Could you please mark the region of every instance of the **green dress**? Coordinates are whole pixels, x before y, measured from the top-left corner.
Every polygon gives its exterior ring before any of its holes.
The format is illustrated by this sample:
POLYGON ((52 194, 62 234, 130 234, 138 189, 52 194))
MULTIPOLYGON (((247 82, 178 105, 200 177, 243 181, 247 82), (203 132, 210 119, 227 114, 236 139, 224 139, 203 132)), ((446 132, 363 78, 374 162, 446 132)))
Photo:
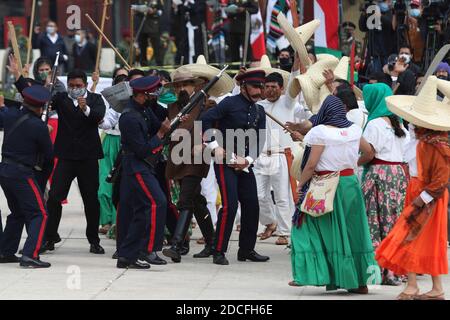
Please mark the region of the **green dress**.
POLYGON ((334 201, 334 211, 317 218, 304 214, 302 224, 298 227, 294 226, 291 232, 292 240, 292 251, 291 256, 294 282, 299 285, 326 286, 327 290, 346 289, 353 289, 363 286, 376 284, 380 283, 380 270, 374 258, 374 252, 369 232, 363 195, 356 175, 350 176, 341 176, 338 185, 334 201))
POLYGON ((116 210, 112 202, 112 184, 105 181, 113 166, 120 149, 120 136, 118 135, 105 134, 102 145, 104 154, 104 158, 100 160, 99 167, 99 184, 98 197, 100 204, 100 225, 115 224, 116 220, 116 210))

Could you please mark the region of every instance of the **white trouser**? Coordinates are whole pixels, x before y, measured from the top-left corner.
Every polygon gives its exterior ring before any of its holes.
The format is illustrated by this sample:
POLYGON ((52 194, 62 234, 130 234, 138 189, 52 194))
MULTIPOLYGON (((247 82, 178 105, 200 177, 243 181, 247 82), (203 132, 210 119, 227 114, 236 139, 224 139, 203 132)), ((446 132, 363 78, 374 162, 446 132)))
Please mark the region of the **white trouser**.
POLYGON ((269 157, 265 156, 265 164, 256 162, 254 170, 257 184, 259 205, 260 205, 260 223, 264 225, 268 225, 273 223, 277 223, 277 230, 275 234, 282 236, 289 236, 290 232, 292 216, 294 212, 294 205, 290 183, 288 167, 285 154, 274 154, 269 157), (272 202, 271 189, 274 193, 274 198, 276 205, 272 202), (270 164, 266 161, 270 157, 270 164))
POLYGON ((218 193, 218 188, 217 184, 213 164, 211 161, 210 169, 207 177, 201 180, 201 186, 202 187, 201 194, 206 198, 207 202, 207 206, 211 215, 213 225, 216 225, 217 221, 217 212, 216 205, 218 193))

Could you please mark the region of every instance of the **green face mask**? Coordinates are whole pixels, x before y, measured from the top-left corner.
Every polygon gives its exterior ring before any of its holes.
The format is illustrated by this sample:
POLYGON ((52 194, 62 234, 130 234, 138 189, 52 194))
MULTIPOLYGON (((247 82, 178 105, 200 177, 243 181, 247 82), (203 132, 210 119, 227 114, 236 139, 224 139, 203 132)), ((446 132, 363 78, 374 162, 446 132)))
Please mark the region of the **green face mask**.
POLYGON ((167 89, 165 88, 158 98, 158 101, 164 104, 169 104, 173 103, 177 101, 177 98, 175 94, 169 89, 167 89))
POLYGON ((49 74, 48 72, 44 71, 45 72, 40 72, 39 75, 40 80, 45 81, 47 78, 49 74))

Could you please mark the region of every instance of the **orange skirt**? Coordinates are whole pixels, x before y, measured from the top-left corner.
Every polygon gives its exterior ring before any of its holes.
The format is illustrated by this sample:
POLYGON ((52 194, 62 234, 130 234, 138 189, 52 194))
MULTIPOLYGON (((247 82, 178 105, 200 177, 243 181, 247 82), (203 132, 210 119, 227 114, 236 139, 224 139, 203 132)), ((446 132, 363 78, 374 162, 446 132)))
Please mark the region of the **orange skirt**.
POLYGON ((405 202, 405 207, 399 219, 389 234, 382 242, 376 252, 376 259, 380 267, 392 270, 395 274, 404 275, 409 272, 414 273, 426 274, 434 276, 442 275, 448 273, 447 243, 447 215, 448 191, 446 190, 444 194, 438 201, 430 219, 416 239, 404 246, 402 243, 409 231, 406 221, 406 218, 411 214, 412 202, 422 191, 421 183, 417 178, 412 177, 408 186, 405 202))

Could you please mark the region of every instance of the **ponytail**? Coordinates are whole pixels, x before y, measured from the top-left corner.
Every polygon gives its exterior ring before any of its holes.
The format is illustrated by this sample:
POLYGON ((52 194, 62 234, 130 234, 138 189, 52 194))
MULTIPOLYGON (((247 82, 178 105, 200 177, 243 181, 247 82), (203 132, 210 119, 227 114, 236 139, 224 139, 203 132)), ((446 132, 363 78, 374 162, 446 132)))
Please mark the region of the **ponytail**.
POLYGON ((401 127, 399 119, 396 115, 391 115, 388 117, 391 123, 391 125, 394 130, 395 136, 401 138, 406 136, 406 134, 402 128, 401 127))

